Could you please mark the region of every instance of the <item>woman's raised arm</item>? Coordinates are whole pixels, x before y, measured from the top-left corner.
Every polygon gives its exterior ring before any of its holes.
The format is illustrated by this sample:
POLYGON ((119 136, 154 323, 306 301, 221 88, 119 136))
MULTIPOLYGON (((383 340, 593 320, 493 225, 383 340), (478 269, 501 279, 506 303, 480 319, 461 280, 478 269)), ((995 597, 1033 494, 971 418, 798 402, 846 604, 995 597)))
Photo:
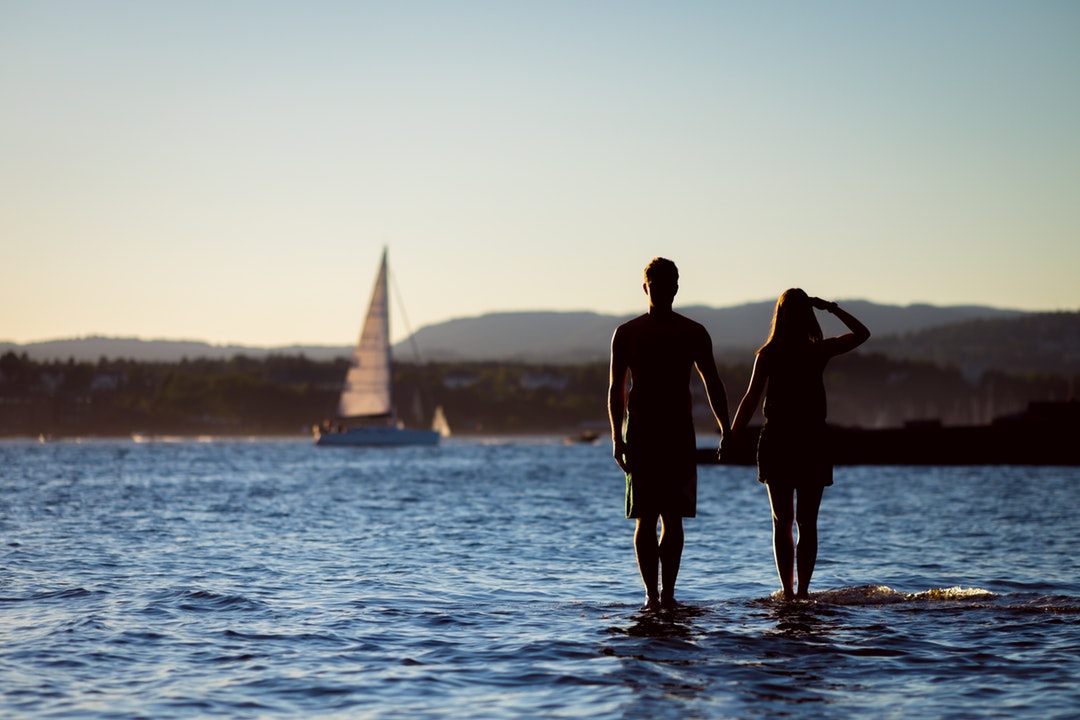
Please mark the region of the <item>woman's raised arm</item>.
POLYGON ((829 339, 830 354, 837 355, 851 351, 868 340, 871 334, 867 327, 851 314, 839 307, 837 303, 825 301, 815 297, 810 299, 813 307, 831 313, 841 321, 852 332, 829 339))

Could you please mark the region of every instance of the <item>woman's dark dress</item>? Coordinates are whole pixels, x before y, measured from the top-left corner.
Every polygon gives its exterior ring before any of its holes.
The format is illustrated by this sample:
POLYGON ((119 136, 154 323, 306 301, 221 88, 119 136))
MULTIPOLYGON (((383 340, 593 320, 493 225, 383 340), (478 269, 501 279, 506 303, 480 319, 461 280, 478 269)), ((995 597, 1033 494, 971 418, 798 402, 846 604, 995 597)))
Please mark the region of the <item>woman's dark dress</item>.
POLYGON ((764 410, 765 421, 759 437, 757 457, 758 463, 758 481, 774 485, 790 485, 796 488, 833 485, 831 456, 826 425, 827 405, 822 375, 828 359, 824 341, 787 346, 775 341, 761 351, 768 373, 764 410))

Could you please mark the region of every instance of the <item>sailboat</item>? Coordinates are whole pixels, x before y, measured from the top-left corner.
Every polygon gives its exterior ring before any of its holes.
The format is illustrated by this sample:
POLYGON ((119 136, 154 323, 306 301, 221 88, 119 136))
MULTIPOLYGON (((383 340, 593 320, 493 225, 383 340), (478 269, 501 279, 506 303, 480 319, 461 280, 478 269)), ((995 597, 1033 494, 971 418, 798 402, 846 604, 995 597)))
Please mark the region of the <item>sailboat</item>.
POLYGON ((435 445, 442 434, 437 430, 408 429, 396 419, 391 382, 393 365, 390 345, 388 276, 387 253, 384 249, 368 311, 358 342, 353 352, 350 365, 339 400, 336 420, 314 429, 315 443, 320 446, 376 446, 435 445))

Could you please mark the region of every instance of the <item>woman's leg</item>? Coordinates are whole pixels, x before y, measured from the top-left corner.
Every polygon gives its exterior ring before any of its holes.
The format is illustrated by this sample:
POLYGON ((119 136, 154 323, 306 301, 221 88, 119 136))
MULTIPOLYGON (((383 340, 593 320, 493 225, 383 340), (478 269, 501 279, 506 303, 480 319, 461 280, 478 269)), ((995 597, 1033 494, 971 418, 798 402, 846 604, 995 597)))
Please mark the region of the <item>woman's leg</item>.
POLYGON ((815 565, 818 545, 817 526, 817 518, 824 487, 800 489, 797 494, 796 521, 798 529, 798 543, 796 553, 797 558, 798 592, 797 597, 806 598, 810 595, 808 589, 815 565))
POLYGON ((785 598, 795 597, 794 586, 794 568, 795 548, 792 532, 795 512, 794 505, 794 488, 789 486, 780 486, 774 483, 766 484, 768 491, 772 515, 774 560, 785 598))

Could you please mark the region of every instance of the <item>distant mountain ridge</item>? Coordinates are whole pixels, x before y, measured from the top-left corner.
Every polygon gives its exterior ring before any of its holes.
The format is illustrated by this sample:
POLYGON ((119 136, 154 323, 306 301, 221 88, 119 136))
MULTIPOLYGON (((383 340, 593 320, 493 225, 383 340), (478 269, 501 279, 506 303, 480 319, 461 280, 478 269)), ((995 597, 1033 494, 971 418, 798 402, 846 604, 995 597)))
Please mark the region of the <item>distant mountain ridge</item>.
MULTIPOLYGON (((496 312, 474 317, 454 319, 421 328, 411 338, 395 346, 395 356, 409 361, 415 358, 413 347, 419 348, 420 360, 453 361, 498 360, 563 364, 607 359, 611 334, 618 325, 637 314, 609 315, 590 312, 537 311, 533 312, 496 312)), ((97 361, 100 357, 165 362, 199 358, 226 359, 241 354, 256 358, 272 355, 302 355, 321 361, 350 355, 352 346, 304 346, 258 347, 238 345, 216 345, 197 341, 145 340, 134 338, 89 337, 23 344, 0 342, 0 353, 11 351, 39 360, 97 361)), ((867 324, 875 334, 870 346, 879 338, 907 335, 972 321, 1008 320, 1034 315, 1024 311, 978 306, 886 305, 860 300, 847 300, 841 304, 867 324)), ((703 324, 711 333, 718 356, 747 356, 763 342, 768 332, 775 301, 769 300, 722 308, 690 306, 675 309, 703 324)), ((843 327, 830 316, 822 316, 825 333, 843 332, 843 327)))
MULTIPOLYGON (((457 319, 421 328, 412 336, 425 359, 450 361, 479 359, 561 363, 607 359, 611 335, 615 327, 639 313, 617 316, 586 312, 497 312, 475 317, 457 319)), ((867 324, 877 337, 907 334, 974 320, 1010 319, 1030 314, 1023 311, 978 306, 886 305, 859 300, 842 301, 843 306, 867 324)), ((681 313, 703 324, 710 332, 717 355, 746 354, 760 346, 768 334, 776 301, 770 300, 722 308, 695 305, 675 308, 681 313)), ((833 317, 820 313, 824 332, 834 334, 846 331, 833 317)), ((401 357, 411 356, 403 342, 397 349, 401 357)))
POLYGON ((940 366, 950 365, 959 368, 969 380, 977 379, 990 370, 1031 376, 1044 375, 1062 375, 1080 381, 1080 312, 1058 312, 1032 314, 1011 318, 980 319, 930 328, 914 333, 883 337, 874 342, 872 350, 895 360, 910 360, 927 361, 940 366))

